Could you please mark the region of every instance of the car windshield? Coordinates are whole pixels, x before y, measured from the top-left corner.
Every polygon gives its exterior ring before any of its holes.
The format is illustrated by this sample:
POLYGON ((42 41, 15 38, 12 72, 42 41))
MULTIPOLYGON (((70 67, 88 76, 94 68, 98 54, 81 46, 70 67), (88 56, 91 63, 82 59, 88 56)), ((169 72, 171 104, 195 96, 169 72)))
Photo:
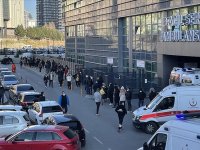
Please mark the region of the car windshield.
POLYGON ((76 121, 72 121, 68 122, 62 122, 57 125, 65 126, 69 126, 70 129, 75 130, 80 130, 81 128, 80 123, 76 121))
POLYGON ((40 94, 36 95, 27 95, 24 97, 24 101, 27 102, 32 102, 37 99, 39 98, 40 94))
POLYGON ((62 112, 62 110, 60 106, 45 106, 47 107, 43 107, 43 113, 47 113, 58 112, 62 112))
POLYGON ((13 73, 9 72, 1 72, 1 74, 2 76, 7 75, 11 75, 13 73))
POLYGON ((158 94, 151 102, 147 107, 149 109, 155 108, 154 107, 162 97, 162 96, 158 94))
POLYGON ((31 86, 21 86, 17 87, 17 90, 20 91, 28 91, 33 90, 35 89, 31 86))
POLYGON ((8 76, 10 77, 4 77, 4 81, 16 81, 16 77, 12 76, 8 76))

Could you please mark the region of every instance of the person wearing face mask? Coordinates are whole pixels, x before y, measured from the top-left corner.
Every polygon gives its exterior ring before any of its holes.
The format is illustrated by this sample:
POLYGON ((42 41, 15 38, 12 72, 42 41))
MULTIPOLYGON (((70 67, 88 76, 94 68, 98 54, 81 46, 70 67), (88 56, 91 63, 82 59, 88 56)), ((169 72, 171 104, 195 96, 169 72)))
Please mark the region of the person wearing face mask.
POLYGON ((62 91, 62 95, 60 96, 59 97, 58 102, 59 104, 62 108, 65 114, 66 113, 68 112, 69 100, 68 96, 66 95, 64 91, 62 91))

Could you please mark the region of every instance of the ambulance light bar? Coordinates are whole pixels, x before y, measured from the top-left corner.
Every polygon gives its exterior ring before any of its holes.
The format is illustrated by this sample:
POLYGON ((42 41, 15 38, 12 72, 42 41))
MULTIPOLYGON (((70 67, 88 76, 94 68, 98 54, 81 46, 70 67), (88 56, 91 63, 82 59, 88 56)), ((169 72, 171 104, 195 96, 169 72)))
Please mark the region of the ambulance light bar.
POLYGON ((200 118, 200 112, 195 112, 197 113, 184 113, 178 114, 176 115, 177 119, 184 120, 194 118, 200 118))

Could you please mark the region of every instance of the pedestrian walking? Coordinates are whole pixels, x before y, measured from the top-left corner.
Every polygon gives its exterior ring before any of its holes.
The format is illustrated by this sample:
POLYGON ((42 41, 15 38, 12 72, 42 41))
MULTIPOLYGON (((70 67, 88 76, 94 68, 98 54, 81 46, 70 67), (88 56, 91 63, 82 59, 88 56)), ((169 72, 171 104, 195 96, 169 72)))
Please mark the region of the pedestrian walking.
POLYGON ((42 61, 40 61, 38 65, 39 68, 39 72, 41 72, 43 65, 42 66, 42 61))
POLYGON ((143 88, 140 88, 138 95, 139 102, 138 103, 138 107, 140 107, 144 105, 144 100, 146 96, 145 92, 141 89, 143 88))
POLYGON ((150 88, 149 93, 149 98, 150 102, 156 97, 157 93, 156 93, 154 88, 150 88))
POLYGON ((119 104, 115 110, 117 113, 119 121, 118 130, 119 133, 122 129, 123 121, 124 117, 127 113, 127 111, 123 102, 122 104, 121 102, 120 106, 119 104))
POLYGON ((52 87, 53 89, 53 85, 54 75, 52 70, 49 75, 49 87, 52 87))
POLYGON ((96 105, 96 115, 99 115, 99 110, 102 98, 100 92, 100 91, 98 88, 94 94, 94 98, 96 105))
POLYGON ((125 96, 126 96, 126 98, 128 106, 128 111, 132 111, 132 106, 131 102, 132 98, 132 91, 128 88, 127 88, 125 96))
POLYGON ((118 103, 122 104, 122 102, 125 107, 126 96, 125 95, 126 91, 124 87, 122 86, 120 90, 119 97, 120 95, 120 102, 118 103))
POLYGON ((4 104, 4 97, 5 91, 3 86, 1 84, 0 87, 0 104, 4 105, 2 104, 4 104))
POLYGON ((67 83, 68 89, 70 89, 71 91, 72 87, 72 77, 70 73, 67 75, 67 83))
POLYGON ((75 76, 75 80, 77 88, 78 87, 80 87, 80 81, 81 83, 80 78, 80 76, 78 72, 75 76))
POLYGON ((97 80, 93 86, 93 91, 95 94, 96 90, 100 87, 98 87, 98 83, 97 80))
POLYGON ((114 100, 115 104, 114 104, 113 108, 116 108, 119 104, 120 97, 119 96, 120 91, 118 86, 116 85, 114 88, 114 100))
POLYGON ((69 70, 69 67, 66 65, 64 69, 64 75, 65 81, 69 70))
POLYGON ((46 88, 47 88, 47 84, 49 79, 48 76, 48 74, 45 74, 43 78, 44 83, 46 88))
POLYGON ((58 76, 58 81, 60 85, 61 88, 63 84, 63 75, 64 73, 62 68, 61 65, 58 69, 58 74, 57 72, 58 76))
POLYGON ((114 87, 112 83, 110 83, 108 88, 108 92, 106 93, 108 93, 108 97, 110 101, 110 104, 108 105, 113 105, 113 99, 114 87))
POLYGON ((68 111, 69 101, 69 97, 64 93, 66 92, 62 91, 62 95, 60 96, 59 97, 58 102, 59 104, 62 108, 64 113, 67 113, 68 111))
POLYGON ((13 62, 11 68, 12 66, 12 72, 15 73, 16 71, 16 66, 13 62))
POLYGON ((20 60, 20 68, 22 68, 23 62, 22 57, 20 60))

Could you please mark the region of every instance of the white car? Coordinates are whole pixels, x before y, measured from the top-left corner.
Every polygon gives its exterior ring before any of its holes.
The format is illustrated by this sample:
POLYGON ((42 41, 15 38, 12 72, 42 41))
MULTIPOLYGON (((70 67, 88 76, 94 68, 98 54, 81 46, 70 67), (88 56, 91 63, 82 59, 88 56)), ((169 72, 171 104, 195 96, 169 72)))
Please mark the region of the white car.
POLYGON ((38 102, 34 103, 32 108, 28 110, 29 117, 31 121, 32 122, 36 124, 41 124, 43 120, 52 115, 61 114, 63 114, 63 111, 60 105, 55 101, 44 101, 42 102, 38 102))
POLYGON ((29 125, 30 125, 30 123, 27 113, 22 111, 0 111, 0 137, 5 137, 9 135, 13 134, 25 128, 29 125))
POLYGON ((19 82, 16 77, 15 75, 4 75, 4 77, 2 79, 1 83, 5 90, 6 89, 10 89, 11 85, 15 85, 19 83, 19 82))
POLYGON ((0 111, 22 111, 22 106, 16 105, 0 105, 0 111))

